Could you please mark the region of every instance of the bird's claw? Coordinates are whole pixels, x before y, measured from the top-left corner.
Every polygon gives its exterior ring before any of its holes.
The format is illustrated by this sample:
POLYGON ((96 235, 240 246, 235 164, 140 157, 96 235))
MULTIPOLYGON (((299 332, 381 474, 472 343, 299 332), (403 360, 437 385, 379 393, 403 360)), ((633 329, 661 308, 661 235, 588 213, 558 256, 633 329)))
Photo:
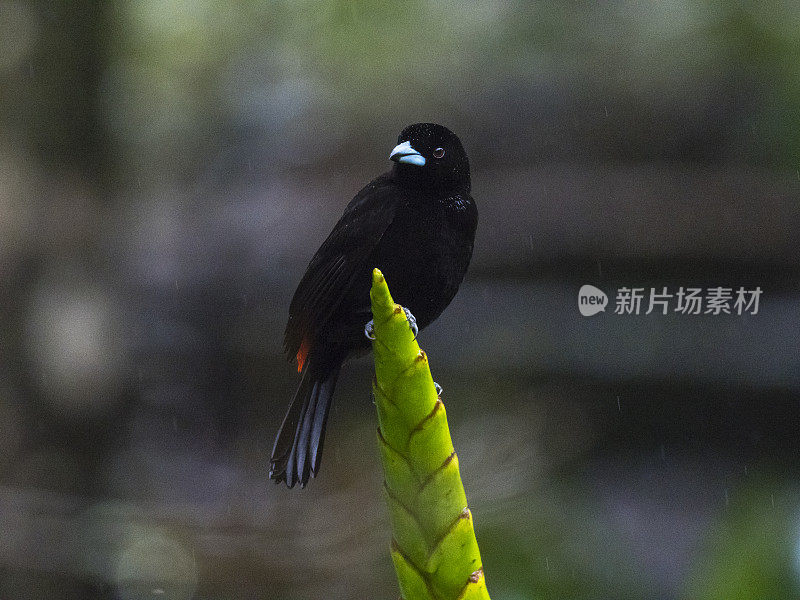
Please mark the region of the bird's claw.
MULTIPOLYGON (((418 333, 418 327, 414 316, 408 308, 403 307, 403 310, 407 319, 409 326, 416 340, 418 333)), ((365 324, 364 333, 367 338, 372 341, 375 341, 374 326, 374 319, 365 324)))
POLYGON ((405 314, 411 330, 414 336, 415 341, 419 331, 416 320, 414 316, 408 308, 402 307, 405 314))
POLYGON ((434 384, 437 394, 438 397, 441 397, 443 391, 443 387, 441 385, 434 381, 434 384))

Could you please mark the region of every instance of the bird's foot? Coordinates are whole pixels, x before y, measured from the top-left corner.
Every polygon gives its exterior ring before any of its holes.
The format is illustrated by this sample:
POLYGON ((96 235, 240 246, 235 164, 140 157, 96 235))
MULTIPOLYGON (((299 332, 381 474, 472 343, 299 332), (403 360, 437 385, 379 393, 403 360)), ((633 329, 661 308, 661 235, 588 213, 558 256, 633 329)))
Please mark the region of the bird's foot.
POLYGON ((443 388, 441 385, 434 381, 434 385, 437 393, 438 398, 439 396, 440 398, 443 392, 443 388))
POLYGON ((365 336, 370 340, 373 341, 375 340, 374 327, 374 320, 370 320, 365 326, 364 331, 365 336))
MULTIPOLYGON (((415 340, 418 334, 418 327, 414 316, 408 308, 402 307, 406 317, 410 328, 413 334, 415 340)), ((365 336, 371 341, 375 341, 374 326, 374 320, 370 320, 365 326, 364 331, 365 336)))
POLYGON ((416 320, 414 316, 408 308, 402 307, 405 314, 411 330, 414 336, 415 341, 419 332, 416 320))

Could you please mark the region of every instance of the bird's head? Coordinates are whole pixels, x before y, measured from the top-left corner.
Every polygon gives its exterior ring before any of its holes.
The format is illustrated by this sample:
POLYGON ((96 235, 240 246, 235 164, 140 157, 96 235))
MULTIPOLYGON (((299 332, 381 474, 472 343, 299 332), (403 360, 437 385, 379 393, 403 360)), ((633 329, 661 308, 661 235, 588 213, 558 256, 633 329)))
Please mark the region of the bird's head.
POLYGON ((458 137, 444 126, 431 123, 417 123, 407 127, 400 133, 397 144, 391 152, 389 158, 395 162, 394 171, 396 176, 407 183, 429 186, 439 189, 458 191, 469 191, 470 187, 469 163, 464 149, 458 137))

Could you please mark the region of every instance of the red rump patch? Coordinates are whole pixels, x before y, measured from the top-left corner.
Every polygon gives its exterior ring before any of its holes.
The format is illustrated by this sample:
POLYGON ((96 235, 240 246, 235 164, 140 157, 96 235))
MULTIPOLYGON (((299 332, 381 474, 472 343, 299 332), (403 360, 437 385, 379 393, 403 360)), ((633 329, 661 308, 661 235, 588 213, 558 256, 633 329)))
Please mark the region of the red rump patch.
POLYGON ((304 337, 302 340, 299 348, 296 355, 296 359, 298 364, 297 372, 301 372, 307 357, 309 350, 310 345, 308 339, 304 337))

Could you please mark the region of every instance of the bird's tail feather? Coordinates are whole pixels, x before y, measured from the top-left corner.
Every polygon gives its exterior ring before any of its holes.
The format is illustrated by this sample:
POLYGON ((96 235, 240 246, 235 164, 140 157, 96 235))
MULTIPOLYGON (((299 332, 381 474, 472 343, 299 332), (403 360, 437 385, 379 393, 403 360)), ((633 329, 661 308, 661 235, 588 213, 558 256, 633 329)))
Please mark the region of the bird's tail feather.
POLYGON ((306 365, 298 388, 288 409, 276 438, 272 453, 270 476, 277 484, 284 480, 291 489, 298 481, 303 488, 310 477, 316 476, 320 463, 327 419, 333 394, 340 368, 338 367, 321 377, 306 365))

